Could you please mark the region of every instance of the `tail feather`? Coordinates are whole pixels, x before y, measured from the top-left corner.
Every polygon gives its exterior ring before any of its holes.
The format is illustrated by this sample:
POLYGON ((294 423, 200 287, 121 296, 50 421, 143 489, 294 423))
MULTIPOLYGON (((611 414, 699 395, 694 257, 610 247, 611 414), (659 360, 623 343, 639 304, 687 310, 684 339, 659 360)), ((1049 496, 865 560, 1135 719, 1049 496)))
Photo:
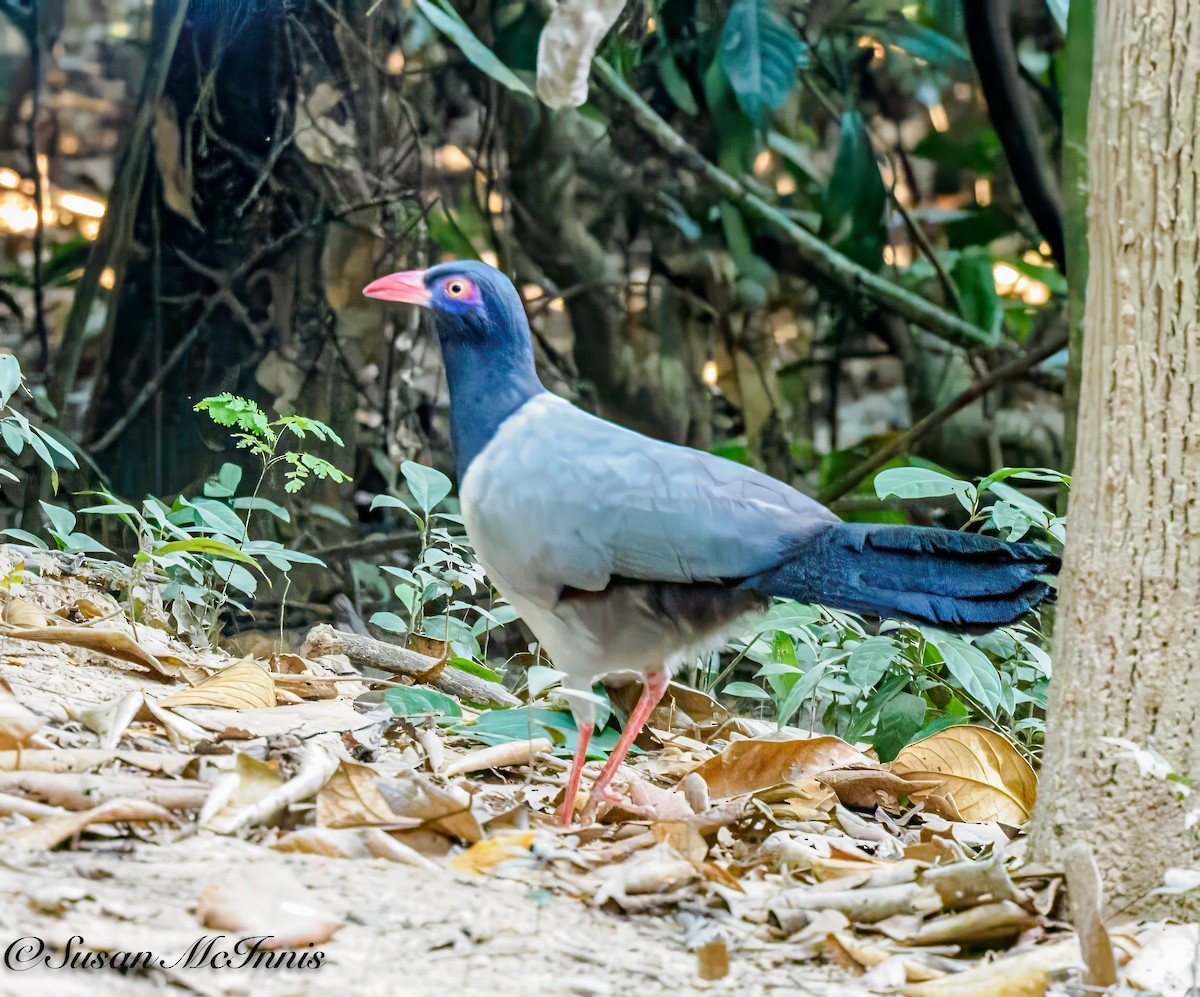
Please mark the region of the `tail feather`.
POLYGON ((762 592, 873 616, 905 618, 953 630, 981 632, 1011 623, 1049 597, 1052 587, 1038 576, 1058 573, 1060 559, 1048 551, 1030 543, 1009 543, 984 535, 934 528, 837 523, 809 538, 777 567, 745 582, 746 587, 762 592))

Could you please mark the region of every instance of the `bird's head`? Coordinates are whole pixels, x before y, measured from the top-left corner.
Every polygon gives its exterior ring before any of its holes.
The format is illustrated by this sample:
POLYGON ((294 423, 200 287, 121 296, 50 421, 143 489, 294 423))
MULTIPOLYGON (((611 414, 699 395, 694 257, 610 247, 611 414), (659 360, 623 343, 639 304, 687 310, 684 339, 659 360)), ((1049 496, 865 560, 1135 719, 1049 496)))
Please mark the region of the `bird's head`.
POLYGON ((461 338, 496 341, 508 336, 527 336, 525 315, 520 297, 512 283, 500 270, 479 261, 451 261, 423 270, 399 272, 376 279, 363 290, 364 295, 378 299, 416 304, 431 310, 440 336, 446 342, 461 338))

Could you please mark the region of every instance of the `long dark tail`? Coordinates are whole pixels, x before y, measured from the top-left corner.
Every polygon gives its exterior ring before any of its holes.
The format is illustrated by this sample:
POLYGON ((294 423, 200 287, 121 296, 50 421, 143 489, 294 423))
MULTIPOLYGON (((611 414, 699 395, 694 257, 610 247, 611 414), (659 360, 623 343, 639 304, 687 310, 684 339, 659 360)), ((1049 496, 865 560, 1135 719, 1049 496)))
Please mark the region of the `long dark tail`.
POLYGON ((992 537, 937 528, 847 523, 836 523, 807 540, 781 565, 744 583, 756 591, 873 616, 905 618, 953 630, 983 632, 1011 623, 1046 599, 1052 587, 1036 576, 1058 573, 1060 558, 1033 544, 1004 542, 992 537))

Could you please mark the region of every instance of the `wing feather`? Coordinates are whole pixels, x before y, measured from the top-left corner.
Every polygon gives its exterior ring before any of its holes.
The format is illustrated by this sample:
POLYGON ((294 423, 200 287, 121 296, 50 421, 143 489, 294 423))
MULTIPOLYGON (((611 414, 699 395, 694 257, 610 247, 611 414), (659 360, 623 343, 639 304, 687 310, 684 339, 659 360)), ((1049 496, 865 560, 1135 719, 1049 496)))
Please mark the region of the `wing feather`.
POLYGON ((838 518, 829 510, 785 484, 745 466, 703 452, 654 440, 597 418, 548 393, 533 400, 507 421, 471 466, 463 483, 464 510, 471 503, 467 523, 482 561, 504 588, 552 607, 564 586, 589 591, 602 591, 614 576, 652 582, 694 582, 746 578, 774 567, 805 536, 838 518))

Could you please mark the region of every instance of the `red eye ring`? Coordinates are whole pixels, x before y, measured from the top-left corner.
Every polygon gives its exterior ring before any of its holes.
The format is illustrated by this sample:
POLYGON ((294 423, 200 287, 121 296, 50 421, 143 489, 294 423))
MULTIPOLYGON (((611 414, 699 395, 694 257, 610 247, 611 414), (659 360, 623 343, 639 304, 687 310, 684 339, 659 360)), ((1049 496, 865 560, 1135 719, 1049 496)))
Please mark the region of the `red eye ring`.
POLYGON ((445 284, 444 289, 447 296, 453 299, 463 299, 468 293, 470 286, 468 282, 460 278, 452 278, 445 284))

